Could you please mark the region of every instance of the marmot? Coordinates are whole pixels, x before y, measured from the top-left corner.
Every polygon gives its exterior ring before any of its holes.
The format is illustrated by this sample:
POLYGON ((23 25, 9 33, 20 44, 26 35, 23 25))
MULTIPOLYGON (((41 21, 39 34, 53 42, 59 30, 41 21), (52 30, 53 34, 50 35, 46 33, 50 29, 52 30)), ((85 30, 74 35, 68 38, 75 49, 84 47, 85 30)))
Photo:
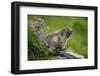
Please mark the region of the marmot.
POLYGON ((53 50, 56 50, 61 49, 59 50, 64 49, 64 46, 66 42, 67 39, 68 41, 68 39, 72 33, 72 30, 68 28, 64 28, 64 29, 59 30, 61 31, 51 33, 47 36, 46 40, 47 46, 53 50))

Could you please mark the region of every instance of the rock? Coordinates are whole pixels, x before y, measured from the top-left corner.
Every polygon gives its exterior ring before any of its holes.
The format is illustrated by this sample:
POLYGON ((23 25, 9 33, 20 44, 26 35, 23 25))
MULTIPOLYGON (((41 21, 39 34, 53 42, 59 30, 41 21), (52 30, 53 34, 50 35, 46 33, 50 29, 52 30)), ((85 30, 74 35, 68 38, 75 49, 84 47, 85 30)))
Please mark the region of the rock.
POLYGON ((78 54, 67 50, 59 50, 61 51, 57 51, 56 54, 58 56, 65 57, 63 58, 70 59, 83 59, 85 57, 83 56, 78 54))

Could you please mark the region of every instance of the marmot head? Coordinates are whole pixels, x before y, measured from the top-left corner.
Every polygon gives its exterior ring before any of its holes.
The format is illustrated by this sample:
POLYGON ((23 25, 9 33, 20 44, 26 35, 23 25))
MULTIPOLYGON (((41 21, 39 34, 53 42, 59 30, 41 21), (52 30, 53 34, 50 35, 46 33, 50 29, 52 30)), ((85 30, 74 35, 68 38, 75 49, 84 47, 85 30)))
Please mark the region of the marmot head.
POLYGON ((68 28, 65 28, 61 30, 61 35, 64 36, 66 35, 66 38, 69 38, 72 33, 72 29, 68 28))

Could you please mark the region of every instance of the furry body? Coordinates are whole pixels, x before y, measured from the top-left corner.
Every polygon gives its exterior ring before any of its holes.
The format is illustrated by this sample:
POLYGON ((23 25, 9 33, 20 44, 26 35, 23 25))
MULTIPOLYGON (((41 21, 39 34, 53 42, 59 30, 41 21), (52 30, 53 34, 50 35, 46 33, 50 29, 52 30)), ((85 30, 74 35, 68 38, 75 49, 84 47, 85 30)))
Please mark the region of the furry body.
POLYGON ((46 42, 47 40, 47 46, 52 49, 55 50, 60 49, 64 49, 64 46, 69 37, 72 33, 72 30, 67 28, 66 28, 64 29, 63 29, 57 32, 50 33, 47 37, 46 42))

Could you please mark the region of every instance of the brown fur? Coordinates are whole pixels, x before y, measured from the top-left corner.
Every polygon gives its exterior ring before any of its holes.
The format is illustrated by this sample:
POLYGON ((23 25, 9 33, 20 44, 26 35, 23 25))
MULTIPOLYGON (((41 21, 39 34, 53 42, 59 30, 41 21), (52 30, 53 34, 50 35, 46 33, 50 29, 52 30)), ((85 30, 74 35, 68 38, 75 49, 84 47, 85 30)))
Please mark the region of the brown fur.
POLYGON ((73 32, 68 29, 62 29, 61 31, 50 33, 47 37, 46 42, 47 40, 47 44, 51 49, 55 50, 56 49, 64 49, 64 44, 65 46, 66 41, 70 35, 71 33, 69 32, 73 32), (67 31, 66 32, 66 30, 67 30, 67 31))

